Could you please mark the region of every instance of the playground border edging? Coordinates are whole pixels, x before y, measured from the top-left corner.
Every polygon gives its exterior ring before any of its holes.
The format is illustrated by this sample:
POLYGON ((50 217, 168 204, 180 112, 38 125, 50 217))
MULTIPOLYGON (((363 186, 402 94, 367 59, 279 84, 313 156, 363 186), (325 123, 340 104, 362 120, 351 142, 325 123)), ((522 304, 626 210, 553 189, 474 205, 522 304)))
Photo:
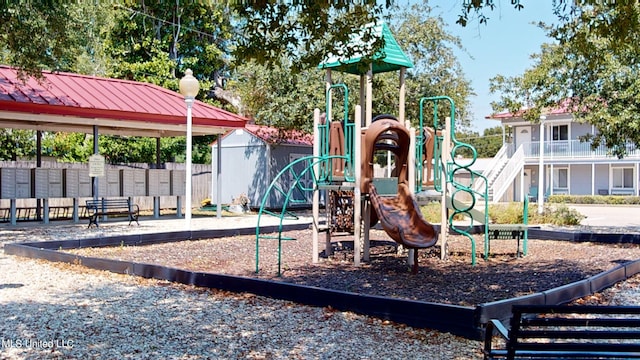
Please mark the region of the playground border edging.
MULTIPOLYGON (((81 265, 94 269, 176 282, 185 284, 236 292, 247 292, 262 296, 291 301, 312 306, 329 306, 341 311, 350 311, 412 326, 448 332, 471 339, 480 340, 482 336, 483 326, 489 319, 499 319, 506 323, 511 315, 511 307, 515 304, 543 304, 552 305, 566 303, 597 292, 640 272, 640 259, 634 260, 589 278, 534 294, 482 304, 470 307, 360 294, 274 281, 219 274, 196 272, 156 265, 81 256, 65 253, 57 250, 88 247, 150 244, 255 233, 255 228, 240 228, 242 229, 165 232, 164 233, 36 242, 6 244, 3 249, 6 254, 81 265)), ((630 238, 628 234, 604 234, 605 243, 612 243, 616 235, 620 241, 639 243, 640 236, 630 238)), ((597 241, 599 237, 563 233, 562 239, 572 241, 597 241)), ((535 238, 560 237, 558 231, 537 230, 532 234, 535 238)), ((287 230, 308 229, 308 224, 286 225, 287 230)), ((274 231, 279 227, 274 226, 263 230, 274 231)))

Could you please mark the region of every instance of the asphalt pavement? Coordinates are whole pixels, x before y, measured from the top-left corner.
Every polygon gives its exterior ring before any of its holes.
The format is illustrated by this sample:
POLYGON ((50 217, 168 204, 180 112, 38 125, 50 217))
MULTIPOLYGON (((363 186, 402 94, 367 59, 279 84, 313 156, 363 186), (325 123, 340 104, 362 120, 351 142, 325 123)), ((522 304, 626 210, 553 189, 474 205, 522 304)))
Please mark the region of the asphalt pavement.
POLYGON ((640 227, 640 206, 636 205, 585 205, 582 204, 578 205, 569 205, 569 207, 576 210, 587 217, 581 221, 581 225, 590 226, 601 226, 624 227, 636 226, 640 227))

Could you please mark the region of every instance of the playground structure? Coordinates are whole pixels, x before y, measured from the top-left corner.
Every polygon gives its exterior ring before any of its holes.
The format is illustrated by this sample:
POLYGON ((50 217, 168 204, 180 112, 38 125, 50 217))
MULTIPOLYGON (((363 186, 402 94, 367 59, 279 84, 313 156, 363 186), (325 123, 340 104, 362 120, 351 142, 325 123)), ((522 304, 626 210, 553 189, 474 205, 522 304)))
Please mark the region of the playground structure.
POLYGON ((489 228, 487 179, 470 168, 477 159, 477 153, 471 145, 460 142, 455 137, 455 105, 451 97, 441 96, 420 98, 419 121, 417 130, 405 119, 405 70, 413 66, 399 47, 386 25, 382 23, 379 27, 379 34, 385 41, 384 55, 369 63, 358 57, 350 59, 329 59, 318 66, 326 71, 326 93, 325 112, 321 116, 319 108, 314 111, 314 151, 312 156, 299 159, 283 169, 270 186, 264 198, 272 191, 278 192, 285 198, 278 235, 260 235, 260 217, 265 212, 264 201, 260 208, 256 230, 256 272, 259 271, 259 239, 278 239, 278 271, 280 275, 282 241, 295 240, 282 235, 282 222, 289 214, 286 209, 287 204, 295 202, 293 192, 311 192, 313 196, 313 262, 318 263, 320 234, 325 233, 325 255, 330 256, 332 235, 341 232, 353 233, 354 265, 359 266, 361 261, 369 261, 369 229, 379 221, 382 227, 393 240, 409 249, 408 261, 414 273, 418 270, 418 249, 432 247, 440 240, 442 260, 447 257, 447 229, 470 238, 472 249, 472 265, 476 263, 475 241, 471 233, 474 222, 484 224, 484 257, 489 258, 489 239, 518 238, 518 253, 523 238, 523 255, 527 250, 526 202, 524 224, 489 228), (372 78, 375 73, 399 71, 399 101, 398 116, 386 115, 372 116, 372 78), (442 208, 441 230, 439 234, 432 225, 425 221, 415 200, 414 194, 426 190, 437 191, 442 208), (345 84, 333 84, 331 77, 333 70, 360 76, 360 98, 364 103, 354 106, 353 117, 349 116, 349 90, 345 84), (393 177, 377 178, 373 176, 374 154, 388 151, 396 159, 393 177), (342 119, 335 119, 333 101, 336 91, 342 94, 342 119), (326 223, 321 227, 320 216, 320 192, 326 192, 326 223), (425 126, 425 104, 432 105, 433 128, 425 126), (472 158, 458 159, 457 153, 466 148, 471 150, 472 158), (457 181, 455 175, 466 174, 472 184, 464 184, 457 181), (484 181, 484 193, 475 192, 473 186, 476 181, 484 181), (469 221, 468 225, 461 225, 453 220, 461 217, 469 221), (477 198, 481 199, 485 211, 476 209, 477 198), (448 103, 448 108, 438 106, 443 102, 448 103), (470 198, 472 201, 462 201, 458 198, 470 198), (313 178, 312 184, 302 179, 313 178))

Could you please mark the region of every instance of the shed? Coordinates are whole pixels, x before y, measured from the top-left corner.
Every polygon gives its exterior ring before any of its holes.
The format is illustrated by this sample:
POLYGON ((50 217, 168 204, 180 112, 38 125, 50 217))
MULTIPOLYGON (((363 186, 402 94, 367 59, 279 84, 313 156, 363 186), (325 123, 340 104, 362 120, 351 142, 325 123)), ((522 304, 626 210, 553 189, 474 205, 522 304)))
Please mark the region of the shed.
MULTIPOLYGON (((283 130, 271 127, 252 124, 248 124, 243 128, 229 131, 212 144, 212 168, 215 173, 217 166, 217 147, 221 145, 221 172, 219 176, 221 185, 221 203, 230 203, 244 193, 248 197, 250 207, 254 208, 259 207, 271 182, 276 178, 280 171, 292 162, 300 158, 312 155, 313 151, 313 135, 295 130, 283 130)), ((293 196, 297 203, 290 204, 286 207, 302 206, 306 207, 312 204, 310 192, 295 191, 293 196)), ((285 196, 277 192, 273 192, 265 204, 266 208, 281 208, 284 202, 285 196)), ((218 189, 218 174, 212 174, 212 184, 211 199, 216 198, 216 189, 218 189)), ((291 176, 285 176, 279 183, 280 187, 286 191, 293 182, 291 176)), ((312 173, 306 172, 304 179, 305 186, 313 186, 312 173)), ((294 170, 301 172, 306 166, 302 166, 294 170)))

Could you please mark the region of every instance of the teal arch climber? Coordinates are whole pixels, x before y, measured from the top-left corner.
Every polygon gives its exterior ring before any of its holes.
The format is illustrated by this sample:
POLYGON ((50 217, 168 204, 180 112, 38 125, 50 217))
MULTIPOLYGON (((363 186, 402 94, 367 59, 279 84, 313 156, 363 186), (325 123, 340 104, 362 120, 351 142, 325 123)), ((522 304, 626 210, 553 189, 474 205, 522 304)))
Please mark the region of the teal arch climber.
POLYGON ((289 164, 278 173, 267 189, 264 196, 259 209, 256 230, 256 236, 255 271, 259 273, 259 256, 260 240, 265 239, 274 240, 278 240, 278 276, 281 276, 281 263, 282 241, 297 240, 291 237, 283 236, 283 222, 292 216, 287 209, 288 205, 306 201, 301 199, 296 199, 296 194, 307 194, 312 193, 318 189, 318 184, 323 182, 320 176, 316 173, 314 169, 316 165, 321 168, 333 160, 346 160, 346 156, 334 155, 336 156, 315 156, 311 155, 297 159, 289 164), (277 231, 277 235, 271 235, 261 234, 261 221, 263 214, 279 217, 279 221, 277 231), (268 199, 274 195, 284 197, 282 208, 278 214, 265 208, 268 199))

